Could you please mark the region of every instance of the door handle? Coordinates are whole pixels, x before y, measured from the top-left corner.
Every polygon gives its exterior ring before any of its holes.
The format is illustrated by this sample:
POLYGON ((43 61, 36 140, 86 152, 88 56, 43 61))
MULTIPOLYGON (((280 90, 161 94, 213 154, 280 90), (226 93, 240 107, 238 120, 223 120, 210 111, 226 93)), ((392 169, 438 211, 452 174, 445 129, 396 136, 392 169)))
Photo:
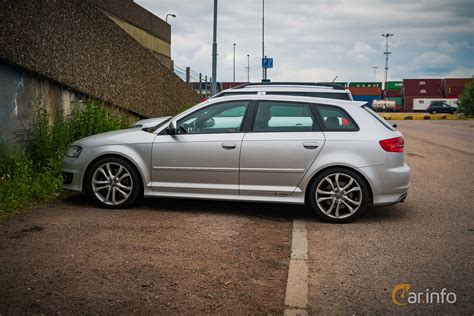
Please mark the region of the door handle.
POLYGON ((222 143, 221 145, 223 149, 232 150, 230 149, 234 149, 238 146, 234 143, 222 143))
POLYGON ((307 142, 303 143, 303 146, 307 149, 315 149, 319 147, 319 143, 315 142, 307 142))

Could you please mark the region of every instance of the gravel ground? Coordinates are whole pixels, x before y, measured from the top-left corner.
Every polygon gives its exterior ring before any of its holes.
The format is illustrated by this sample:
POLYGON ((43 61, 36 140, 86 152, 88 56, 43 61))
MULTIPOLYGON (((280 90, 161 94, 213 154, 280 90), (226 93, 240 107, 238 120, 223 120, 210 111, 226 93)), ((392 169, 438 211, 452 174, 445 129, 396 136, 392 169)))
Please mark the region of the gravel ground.
POLYGON ((303 208, 275 205, 197 201, 160 200, 152 199, 137 208, 129 210, 106 210, 95 208, 77 194, 62 201, 33 208, 0 224, 0 314, 38 313, 81 313, 85 314, 110 313, 165 313, 225 313, 237 311, 241 313, 280 313, 283 308, 290 249, 291 216, 293 212, 301 212, 303 208))

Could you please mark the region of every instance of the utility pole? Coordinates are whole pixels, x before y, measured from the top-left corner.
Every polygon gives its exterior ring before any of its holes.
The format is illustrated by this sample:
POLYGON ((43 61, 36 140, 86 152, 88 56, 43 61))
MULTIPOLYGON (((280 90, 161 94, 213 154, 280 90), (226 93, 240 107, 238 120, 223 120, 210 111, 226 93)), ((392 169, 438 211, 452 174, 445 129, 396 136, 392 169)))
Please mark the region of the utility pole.
POLYGON ((235 55, 236 43, 233 43, 233 83, 237 82, 236 81, 235 76, 236 78, 235 73, 236 69, 235 68, 235 55))
POLYGON ((377 66, 373 66, 372 68, 374 71, 374 82, 376 82, 376 70, 379 68, 377 66))
POLYGON ((250 82, 249 78, 250 68, 249 63, 249 59, 250 55, 248 53, 247 55, 247 67, 245 67, 247 70, 247 82, 250 82))
POLYGON ((214 0, 214 9, 213 30, 213 34, 212 55, 212 77, 211 90, 211 94, 214 95, 217 91, 216 79, 217 77, 217 0, 214 0))
POLYGON ((201 86, 202 82, 202 73, 199 73, 199 97, 202 98, 202 84, 201 86))
POLYGON ((266 70, 263 66, 263 58, 265 58, 264 40, 264 10, 265 7, 264 2, 266 0, 262 0, 262 80, 265 79, 266 79, 266 70))
MULTIPOLYGON (((389 54, 390 56, 391 52, 389 52, 389 38, 393 36, 394 36, 394 34, 388 33, 384 34, 381 34, 383 35, 381 36, 386 38, 385 53, 384 51, 385 59, 385 80, 384 91, 386 91, 388 78, 388 69, 389 54)), ((386 96, 386 92, 384 92, 384 100, 386 96)))

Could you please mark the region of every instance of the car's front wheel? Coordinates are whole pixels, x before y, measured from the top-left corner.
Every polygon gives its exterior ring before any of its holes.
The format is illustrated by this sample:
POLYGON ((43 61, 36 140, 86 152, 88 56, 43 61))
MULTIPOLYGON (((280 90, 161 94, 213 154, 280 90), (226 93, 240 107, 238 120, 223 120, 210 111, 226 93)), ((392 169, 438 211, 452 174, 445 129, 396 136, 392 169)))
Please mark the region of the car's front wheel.
POLYGON ((327 222, 338 223, 343 223, 348 222, 361 215, 368 205, 368 199, 369 195, 367 186, 361 176, 357 173, 349 169, 343 168, 333 168, 325 171, 318 175, 312 183, 310 187, 310 195, 309 200, 311 207, 318 217, 327 222))
POLYGON ((94 163, 88 173, 86 181, 86 191, 95 203, 104 208, 125 208, 133 204, 139 196, 141 191, 141 184, 139 174, 129 162, 119 157, 107 157, 94 163))

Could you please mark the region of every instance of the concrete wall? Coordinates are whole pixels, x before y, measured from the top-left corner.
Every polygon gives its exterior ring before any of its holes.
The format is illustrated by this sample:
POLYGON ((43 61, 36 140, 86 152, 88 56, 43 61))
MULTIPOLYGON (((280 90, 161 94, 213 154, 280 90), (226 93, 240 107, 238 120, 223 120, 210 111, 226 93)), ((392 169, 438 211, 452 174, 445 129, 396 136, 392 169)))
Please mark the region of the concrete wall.
MULTIPOLYGON (((199 102, 199 97, 191 88, 165 66, 152 52, 141 45, 114 22, 91 0, 0 0, 0 59, 47 78, 73 91, 98 98, 142 116, 149 117, 175 114, 177 109, 185 105, 191 105, 199 102)), ((156 30, 170 28, 167 24, 148 13, 151 27, 156 26, 156 30)), ((131 6, 138 5, 129 1, 131 6)), ((134 17, 140 16, 136 11, 134 17)))
POLYGON ((144 30, 133 25, 119 18, 109 14, 105 13, 109 18, 113 21, 133 38, 141 45, 156 54, 156 56, 167 68, 171 68, 171 44, 149 33, 144 30))
MULTIPOLYGON (((61 85, 48 79, 29 72, 12 65, 7 64, 0 62, 0 137, 9 141, 22 142, 26 140, 26 132, 38 107, 42 106, 46 108, 50 116, 50 124, 52 124, 55 116, 61 109, 65 116, 70 115, 76 106, 81 106, 83 101, 86 101, 89 97, 61 85)), ((140 119, 142 117, 123 109, 119 108, 114 110, 119 114, 128 118, 132 121, 140 119)))

